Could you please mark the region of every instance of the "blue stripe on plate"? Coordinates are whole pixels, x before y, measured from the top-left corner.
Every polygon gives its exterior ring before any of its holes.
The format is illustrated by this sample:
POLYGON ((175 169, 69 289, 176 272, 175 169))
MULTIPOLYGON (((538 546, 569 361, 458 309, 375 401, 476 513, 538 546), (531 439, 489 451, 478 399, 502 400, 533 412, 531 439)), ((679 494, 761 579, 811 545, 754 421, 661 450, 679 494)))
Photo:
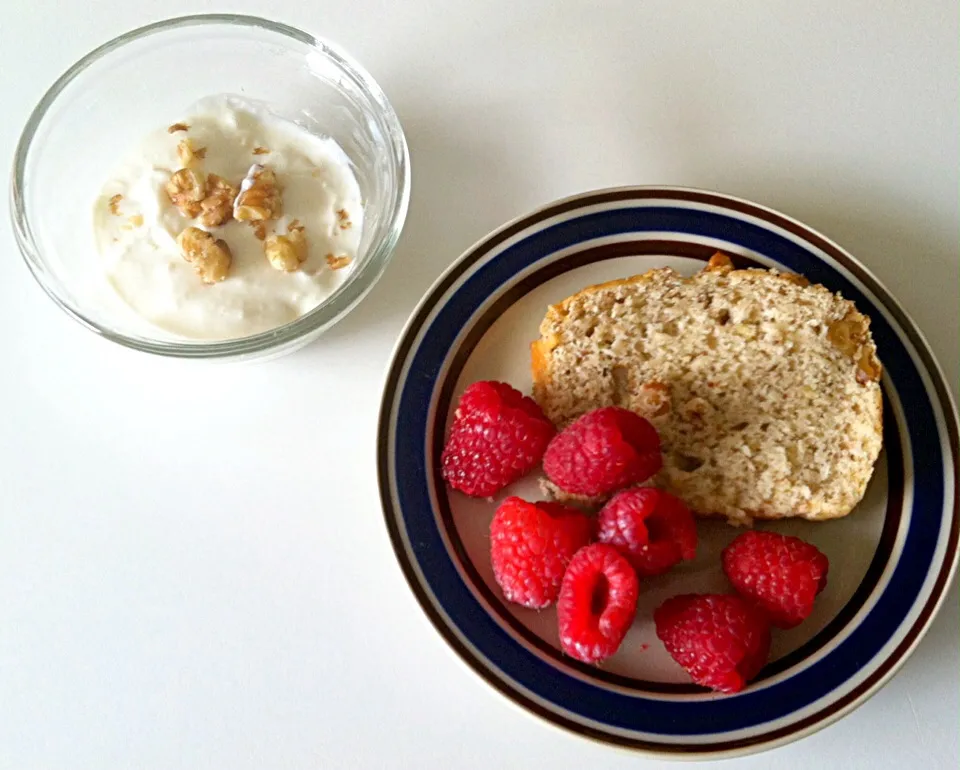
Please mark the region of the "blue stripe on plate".
POLYGON ((725 215, 671 207, 632 207, 586 215, 536 232, 478 269, 449 299, 429 327, 415 353, 401 393, 397 419, 396 445, 393 457, 403 523, 417 561, 434 595, 459 629, 493 665, 543 699, 582 717, 623 729, 673 736, 683 736, 740 730, 786 717, 838 688, 874 657, 896 632, 913 605, 932 562, 941 531, 945 483, 939 439, 933 408, 916 367, 894 330, 879 313, 871 313, 873 334, 887 370, 901 398, 910 436, 914 470, 914 501, 909 533, 889 586, 878 602, 848 638, 806 671, 765 689, 724 698, 679 702, 614 692, 570 676, 518 644, 489 616, 460 578, 444 546, 430 501, 426 471, 429 453, 427 414, 437 383, 437 375, 456 338, 478 307, 512 280, 516 274, 557 251, 591 239, 636 232, 664 231, 724 240, 769 257, 856 302, 862 312, 874 307, 840 272, 803 247, 761 226, 725 215))

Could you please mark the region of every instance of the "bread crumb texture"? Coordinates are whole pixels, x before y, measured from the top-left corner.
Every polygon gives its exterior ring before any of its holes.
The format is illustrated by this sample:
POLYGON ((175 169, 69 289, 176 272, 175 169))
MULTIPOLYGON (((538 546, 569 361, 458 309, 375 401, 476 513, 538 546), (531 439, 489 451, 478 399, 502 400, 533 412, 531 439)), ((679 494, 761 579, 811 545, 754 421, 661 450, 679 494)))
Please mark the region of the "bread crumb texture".
POLYGON ((663 441, 664 466, 656 484, 683 498, 698 515, 726 517, 732 524, 789 517, 823 520, 847 515, 863 497, 882 443, 881 369, 867 319, 851 302, 798 276, 757 269, 733 270, 725 256, 717 255, 707 269, 688 279, 667 268, 588 288, 549 308, 532 349, 534 396, 550 419, 561 427, 591 409, 615 404, 633 410, 653 421, 663 441))

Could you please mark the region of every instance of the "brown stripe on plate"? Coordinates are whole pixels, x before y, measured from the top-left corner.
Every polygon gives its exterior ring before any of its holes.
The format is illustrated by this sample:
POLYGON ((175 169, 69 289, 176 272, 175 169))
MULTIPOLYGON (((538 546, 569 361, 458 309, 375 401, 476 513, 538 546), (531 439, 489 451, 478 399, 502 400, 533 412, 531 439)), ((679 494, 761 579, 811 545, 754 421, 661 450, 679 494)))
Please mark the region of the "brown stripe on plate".
MULTIPOLYGON (((498 318, 530 291, 561 274, 590 264, 622 257, 649 255, 681 257, 706 261, 717 251, 713 247, 682 241, 647 240, 620 242, 584 249, 549 263, 510 287, 484 313, 471 328, 454 354, 440 388, 432 436, 434 477, 438 481, 442 478, 439 463, 444 441, 445 425, 455 387, 463 368, 478 343, 498 318)), ((531 631, 508 610, 503 599, 487 585, 469 557, 453 518, 446 486, 438 482, 435 492, 439 507, 439 517, 460 567, 473 588, 493 610, 500 622, 528 645, 560 667, 576 670, 587 679, 632 691, 637 694, 703 694, 710 691, 697 685, 657 682, 613 673, 572 659, 531 631)), ((872 593, 890 558, 902 515, 903 489, 903 457, 895 419, 888 413, 885 420, 885 443, 890 471, 888 500, 881 537, 865 576, 851 598, 827 626, 802 646, 767 666, 754 681, 759 681, 787 670, 824 647, 849 623, 872 593)), ((747 267, 759 265, 753 260, 738 255, 738 266, 747 267)))

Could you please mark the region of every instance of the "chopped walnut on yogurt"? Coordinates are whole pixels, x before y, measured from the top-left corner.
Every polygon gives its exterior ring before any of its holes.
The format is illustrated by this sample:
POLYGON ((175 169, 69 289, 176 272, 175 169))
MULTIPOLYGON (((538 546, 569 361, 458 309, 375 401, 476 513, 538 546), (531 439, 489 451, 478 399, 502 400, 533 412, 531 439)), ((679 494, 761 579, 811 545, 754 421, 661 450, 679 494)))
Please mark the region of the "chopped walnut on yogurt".
POLYGON ((348 158, 333 140, 319 137, 271 112, 268 106, 228 95, 203 99, 178 118, 150 132, 104 182, 95 211, 95 237, 106 277, 117 294, 139 315, 156 326, 187 339, 229 339, 262 332, 290 322, 317 306, 342 284, 356 262, 364 222, 360 190, 348 158))
POLYGON ((267 220, 275 220, 280 216, 282 208, 282 200, 276 176, 273 170, 260 164, 253 164, 248 171, 241 184, 239 193, 234 203, 234 216, 238 221, 257 222, 267 220))
POLYGON ((226 280, 232 261, 232 257, 229 247, 223 239, 217 239, 209 233, 196 227, 188 227, 178 236, 177 241, 184 259, 193 265, 197 274, 204 283, 210 284, 226 280))
POLYGON ((275 269, 290 272, 297 270, 307 257, 308 246, 303 227, 297 219, 288 225, 286 234, 275 234, 266 238, 264 245, 265 254, 269 262, 275 269))

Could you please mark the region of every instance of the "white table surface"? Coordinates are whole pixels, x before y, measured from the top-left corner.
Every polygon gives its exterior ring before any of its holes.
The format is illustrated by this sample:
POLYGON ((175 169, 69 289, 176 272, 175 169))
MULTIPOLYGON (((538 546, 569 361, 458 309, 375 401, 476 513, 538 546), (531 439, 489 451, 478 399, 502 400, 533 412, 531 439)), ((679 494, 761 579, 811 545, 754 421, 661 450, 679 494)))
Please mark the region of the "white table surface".
MULTIPOLYGON (((339 42, 368 67, 392 99, 410 141, 414 182, 410 216, 396 259, 370 297, 323 340, 286 359, 249 367, 191 365, 146 357, 99 340, 54 308, 22 267, 5 216, 0 224, 0 332, 2 336, 0 460, 0 768, 152 768, 651 768, 668 766, 566 735, 516 710, 459 662, 429 625, 403 581, 382 523, 374 467, 375 428, 382 376, 403 321, 427 286, 461 251, 494 227, 556 197, 607 185, 658 183, 714 188, 765 203, 810 223, 854 252, 893 290, 927 335, 955 390, 958 382, 958 9, 956 0, 633 2, 310 2, 233 0, 228 8, 271 16, 339 42)), ((955 768, 960 756, 960 621, 956 588, 916 654, 885 689, 843 721, 790 747, 719 765, 752 768, 955 768)), ((47 85, 78 57, 115 34, 162 17, 220 9, 204 0, 121 1, 6 0, 0 30, 3 113, 0 153, 9 159, 22 124, 47 85)))

